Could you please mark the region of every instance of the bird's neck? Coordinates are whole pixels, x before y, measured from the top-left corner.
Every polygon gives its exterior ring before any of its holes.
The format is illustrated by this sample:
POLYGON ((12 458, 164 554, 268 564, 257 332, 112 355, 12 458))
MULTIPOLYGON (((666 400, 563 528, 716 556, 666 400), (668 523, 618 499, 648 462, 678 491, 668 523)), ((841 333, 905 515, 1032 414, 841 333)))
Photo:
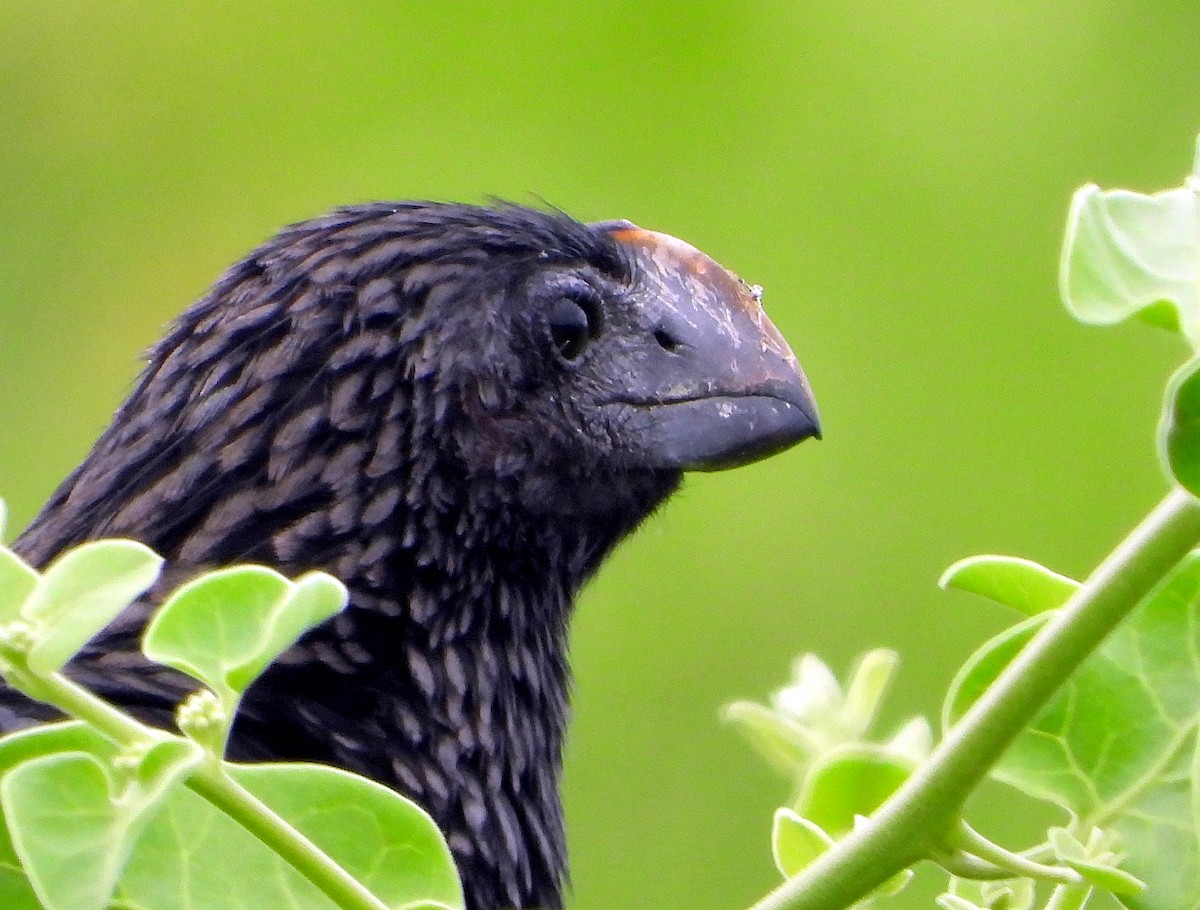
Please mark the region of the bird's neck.
MULTIPOLYGON (((245 453, 235 440, 195 440, 194 456, 177 465, 148 444, 131 454, 128 428, 115 423, 69 482, 56 494, 20 545, 26 556, 41 565, 66 546, 100 535, 134 536, 167 556, 173 583, 202 567, 248 561, 269 564, 290 576, 321 568, 345 581, 352 605, 285 653, 246 694, 230 744, 234 759, 310 760, 342 766, 408 793, 432 814, 450 843, 475 910, 503 906, 559 908, 566 861, 558 785, 568 705, 567 629, 573 597, 609 551, 674 489, 678 474, 601 472, 584 465, 555 465, 541 473, 526 461, 501 466, 446 454, 487 455, 487 438, 476 432, 473 446, 421 446, 399 455, 410 438, 430 439, 431 429, 417 419, 438 409, 410 407, 398 392, 374 446, 320 433, 288 448, 287 420, 272 445, 245 453), (220 457, 242 451, 242 460, 222 468, 220 457), (124 498, 108 509, 96 506, 119 493, 124 498)), ((140 607, 97 639, 87 657, 101 665, 104 652, 133 652, 147 611, 140 607)), ((155 720, 169 719, 175 703, 167 696, 142 712, 155 720)))
POLYGON ((559 788, 570 681, 566 640, 572 601, 578 589, 617 539, 580 520, 566 532, 553 522, 506 510, 502 515, 479 503, 406 518, 423 526, 420 535, 395 534, 396 550, 342 577, 352 593, 349 611, 303 641, 252 690, 248 712, 273 718, 272 736, 278 740, 279 707, 295 719, 298 758, 332 762, 379 780, 413 797, 440 823, 470 889, 495 888, 497 905, 557 907, 566 858, 559 788), (342 718, 369 732, 343 744, 328 736, 330 726, 342 718))

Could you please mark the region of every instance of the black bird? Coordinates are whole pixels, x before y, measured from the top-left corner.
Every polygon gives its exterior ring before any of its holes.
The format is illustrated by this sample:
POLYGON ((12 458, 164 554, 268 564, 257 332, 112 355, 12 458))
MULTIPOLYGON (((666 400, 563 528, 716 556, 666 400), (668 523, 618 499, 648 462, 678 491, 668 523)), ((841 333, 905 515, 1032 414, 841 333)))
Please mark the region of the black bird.
MULTIPOLYGON (((757 291, 684 242, 619 221, 585 225, 562 215, 513 206, 394 203, 349 207, 287 229, 228 270, 209 293, 185 312, 149 354, 148 367, 102 437, 14 545, 36 567, 87 539, 118 536, 142 540, 169 560, 163 583, 94 641, 70 668, 75 678, 144 719, 165 726, 194 683, 138 657, 138 639, 155 597, 202 568, 253 560, 293 575, 319 567, 344 580, 352 596, 348 611, 304 637, 248 691, 231 742, 232 759, 316 760, 353 770, 407 793, 428 809, 445 832, 463 877, 469 910, 561 906, 566 854, 558 785, 568 698, 567 627, 573 597, 614 546, 677 488, 683 471, 727 468, 772 454, 818 432, 815 404, 793 354, 760 308, 757 291)), ((11 729, 54 715, 6 689, 0 693, 0 728, 11 729)))

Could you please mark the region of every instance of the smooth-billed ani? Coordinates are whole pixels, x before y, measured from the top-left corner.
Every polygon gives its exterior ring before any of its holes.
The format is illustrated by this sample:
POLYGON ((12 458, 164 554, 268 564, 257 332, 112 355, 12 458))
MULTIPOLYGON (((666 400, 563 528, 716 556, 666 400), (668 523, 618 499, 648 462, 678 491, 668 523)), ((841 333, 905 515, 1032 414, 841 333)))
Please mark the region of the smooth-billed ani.
MULTIPOLYGON (((619 221, 590 225, 524 207, 400 203, 353 206, 288 228, 228 270, 150 352, 148 367, 102 437, 14 546, 37 567, 82 540, 119 536, 141 540, 167 557, 168 570, 155 596, 203 568, 253 560, 294 575, 319 567, 344 580, 352 596, 348 611, 301 639, 248 692, 232 737, 231 758, 323 761, 366 775, 414 797, 439 821, 459 865, 471 910, 560 906, 567 863, 558 784, 569 686, 566 642, 571 600, 610 550, 678 486, 683 471, 730 467, 769 455, 817 432, 816 407, 794 356, 761 309, 757 291, 684 242, 619 221)), ((138 640, 154 596, 127 611, 72 664, 71 675, 147 721, 170 726, 175 706, 196 684, 139 657, 138 640)), ((6 689, 0 693, 0 729, 11 729, 54 715, 6 689)))

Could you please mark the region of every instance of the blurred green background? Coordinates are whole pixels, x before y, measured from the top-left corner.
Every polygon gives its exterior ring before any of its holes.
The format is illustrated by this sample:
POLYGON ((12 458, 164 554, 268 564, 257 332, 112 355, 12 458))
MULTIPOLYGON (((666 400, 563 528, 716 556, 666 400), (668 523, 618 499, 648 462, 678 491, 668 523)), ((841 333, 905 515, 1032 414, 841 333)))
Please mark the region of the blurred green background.
MULTIPOLYGON (((765 305, 804 363, 821 404, 827 438, 739 472, 693 477, 681 494, 620 551, 583 597, 575 627, 576 708, 565 777, 577 910, 658 907, 735 910, 777 883, 767 847, 771 812, 787 791, 716 716, 732 697, 762 697, 785 680, 793 654, 814 649, 842 671, 866 647, 890 645, 905 657, 888 722, 918 710, 932 714, 957 663, 1009 619, 999 608, 935 590, 937 574, 953 559, 980 551, 1013 552, 1083 575, 1165 490, 1151 447, 1163 380, 1184 351, 1151 328, 1083 329, 1062 312, 1055 286, 1058 247, 1070 191, 1085 181, 1150 190, 1176 186, 1190 167, 1200 116, 1200 6, 1120 0, 1048 4, 594 2, 589 4, 331 2, 177 3, 0 1, 0 486, 19 528, 86 451, 135 377, 139 352, 227 266, 283 224, 364 199, 546 200, 584 219, 623 217, 685 238, 766 289, 765 305)), ((985 831, 1019 836, 1006 795, 995 794, 979 806, 985 831)), ((929 906, 920 887, 900 898, 900 906, 929 906)))

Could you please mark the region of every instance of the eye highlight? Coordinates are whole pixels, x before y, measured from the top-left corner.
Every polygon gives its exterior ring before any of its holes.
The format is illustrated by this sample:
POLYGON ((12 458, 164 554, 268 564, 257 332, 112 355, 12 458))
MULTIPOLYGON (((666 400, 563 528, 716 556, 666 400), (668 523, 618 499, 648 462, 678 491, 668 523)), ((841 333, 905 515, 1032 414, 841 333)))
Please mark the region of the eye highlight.
POLYGON ((559 356, 569 363, 576 361, 581 357, 589 343, 600 333, 600 313, 598 300, 589 297, 563 296, 551 303, 546 312, 546 322, 551 342, 559 356))

